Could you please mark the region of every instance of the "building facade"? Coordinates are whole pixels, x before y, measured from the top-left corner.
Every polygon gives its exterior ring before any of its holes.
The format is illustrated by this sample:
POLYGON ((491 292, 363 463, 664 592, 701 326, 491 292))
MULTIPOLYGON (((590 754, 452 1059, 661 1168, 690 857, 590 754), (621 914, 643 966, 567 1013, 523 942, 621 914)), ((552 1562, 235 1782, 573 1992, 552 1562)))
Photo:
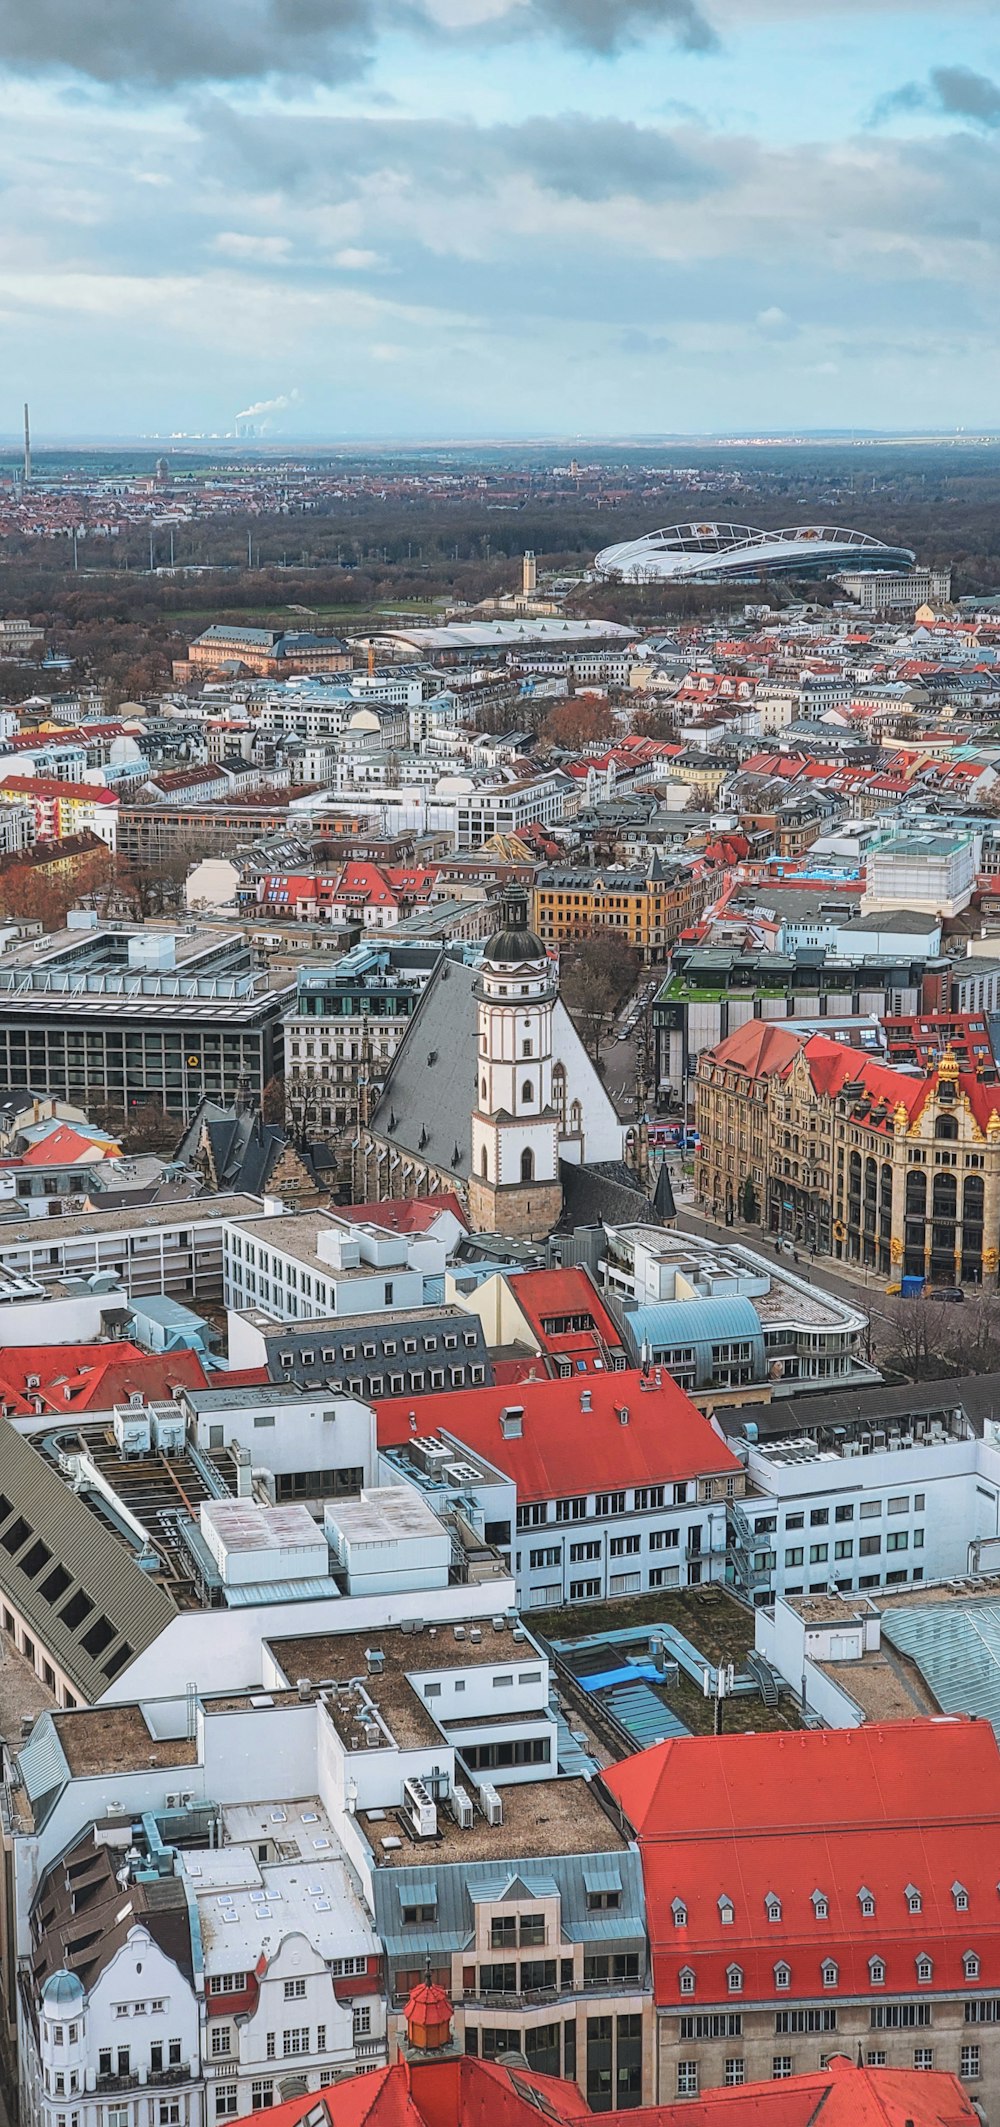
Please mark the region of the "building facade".
POLYGON ((949 1050, 924 1074, 892 1068, 849 1046, 754 1021, 699 1059, 696 1098, 700 1143, 696 1156, 696 1189, 715 1217, 756 1220, 808 1250, 863 1264, 882 1274, 918 1275, 943 1284, 996 1283, 1000 1234, 1000 1088, 976 1073, 964 1070, 949 1050))
POLYGON ((306 967, 299 972, 294 1002, 285 1020, 285 1085, 288 1119, 298 1131, 312 1138, 336 1140, 355 1130, 391 1062, 419 999, 441 955, 440 946, 431 943, 360 944, 329 967, 306 967))
POLYGON ((669 1741, 603 1775, 637 1835, 643 1864, 658 2030, 658 2097, 691 2098, 710 2087, 791 2079, 839 2053, 861 2054, 867 2066, 952 2072, 991 2113, 1000 2097, 1000 1922, 993 1869, 982 1870, 1000 1809, 1000 1762, 991 1726, 958 1718, 839 1730, 669 1741))
POLYGON ((705 889, 691 865, 655 857, 646 871, 617 870, 549 869, 538 872, 533 893, 532 923, 547 950, 573 945, 590 937, 595 931, 610 932, 638 952, 646 964, 661 962, 683 929, 696 920, 705 899, 705 889))

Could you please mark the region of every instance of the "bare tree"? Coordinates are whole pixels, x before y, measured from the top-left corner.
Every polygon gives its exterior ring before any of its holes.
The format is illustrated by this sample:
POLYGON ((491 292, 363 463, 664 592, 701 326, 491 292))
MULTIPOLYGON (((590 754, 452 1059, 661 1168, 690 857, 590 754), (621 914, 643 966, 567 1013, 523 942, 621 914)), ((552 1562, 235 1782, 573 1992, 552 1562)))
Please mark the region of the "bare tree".
POLYGON ((634 985, 639 969, 639 956, 627 942, 609 930, 595 929, 564 962, 561 975, 561 994, 585 1042, 589 1044, 596 1059, 603 1023, 634 985))

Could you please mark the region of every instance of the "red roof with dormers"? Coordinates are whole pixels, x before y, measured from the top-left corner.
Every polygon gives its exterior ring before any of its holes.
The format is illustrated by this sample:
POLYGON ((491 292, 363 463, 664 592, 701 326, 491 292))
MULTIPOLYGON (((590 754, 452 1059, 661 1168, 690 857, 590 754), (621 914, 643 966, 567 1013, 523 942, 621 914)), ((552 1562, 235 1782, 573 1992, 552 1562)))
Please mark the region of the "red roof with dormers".
POLYGON ((570 1493, 593 1493, 713 1475, 735 1476, 743 1467, 680 1387, 664 1371, 659 1386, 632 1369, 577 1378, 518 1383, 516 1398, 501 1385, 449 1392, 445 1406, 423 1398, 395 1398, 376 1402, 378 1444, 382 1449, 443 1430, 515 1480, 519 1504, 547 1501, 570 1493), (515 1403, 523 1409, 522 1431, 519 1437, 505 1437, 501 1415, 515 1403), (621 1408, 628 1410, 628 1422, 620 1421, 621 1408))
POLYGON ((523 1312, 543 1347, 552 1351, 572 1350, 582 1337, 590 1349, 603 1347, 612 1352, 625 1350, 623 1337, 587 1271, 581 1265, 560 1269, 540 1269, 518 1273, 508 1280, 510 1295, 523 1312), (568 1318, 585 1318, 585 1332, 567 1332, 556 1326, 568 1318))
MULTIPOLYGON (((330 2127, 539 2127, 539 2121, 580 2122, 594 2117, 575 2083, 535 2074, 531 2069, 451 2054, 438 2059, 406 2060, 296 2097, 271 2109, 268 2127, 298 2127, 308 2117, 330 2127)), ((700 2099, 601 2114, 603 2127, 978 2127, 979 2117, 956 2077, 938 2072, 864 2068, 842 2055, 834 2055, 826 2068, 782 2081, 708 2090, 700 2099)), ((239 2127, 257 2127, 260 2114, 252 2114, 239 2127)))
POLYGON ((373 863, 352 860, 345 864, 336 881, 332 896, 334 900, 360 906, 394 907, 404 902, 429 899, 437 877, 436 867, 381 867, 373 863))
POLYGON ((848 1729, 673 1739, 607 1769, 601 1776, 636 1831, 642 1860, 655 2001, 662 2007, 814 2000, 934 1999, 935 1994, 978 1994, 1000 1989, 1000 1917, 996 1858, 1000 1833, 1000 1752, 990 1723, 952 1717, 848 1729), (884 1981, 872 1980, 871 1959, 884 1962, 884 1981), (931 1960, 930 1977, 918 1980, 918 1959, 931 1960), (967 1976, 963 1960, 972 1953, 979 1968, 967 1976), (787 1985, 777 1986, 775 1966, 787 1968, 787 1985))
MULTIPOLYGON (((751 1077, 774 1076, 786 1079, 799 1052, 804 1054, 816 1092, 834 1099, 848 1084, 861 1086, 870 1111, 858 1119, 867 1127, 892 1135, 895 1111, 901 1105, 911 1125, 937 1090, 940 1077, 939 1067, 920 1074, 886 1064, 858 1049, 821 1034, 805 1039, 776 1023, 751 1020, 703 1055, 706 1067, 716 1063, 751 1077), (871 1113, 884 1103, 886 1111, 881 1116, 871 1113)), ((978 1128, 985 1135, 993 1111, 1000 1113, 1000 1087, 966 1070, 960 1070, 957 1083, 959 1099, 964 1095, 978 1128)))
POLYGON ((33 1415, 37 1399, 48 1413, 107 1411, 140 1391, 147 1401, 170 1399, 176 1386, 197 1390, 209 1385, 201 1360, 196 1352, 186 1350, 168 1354, 152 1354, 129 1342, 110 1342, 78 1346, 24 1347, 5 1346, 0 1351, 0 1403, 11 1416, 33 1415))
MULTIPOLYGON (((362 2074, 272 2107, 267 2127, 297 2127, 307 2116, 320 2122, 325 2114, 330 2127, 538 2127, 545 2118, 559 2122, 591 2120, 590 2107, 574 2083, 539 2075, 525 2067, 511 2067, 454 2054, 415 2060, 400 2059, 391 2066, 362 2074)), ((606 2120, 635 2123, 646 2116, 635 2112, 605 2116, 606 2120)), ((248 2116, 245 2127, 259 2127, 259 2113, 248 2116)), ((925 2127, 918 2115, 913 2127, 925 2127)))
MULTIPOLYGON (((867 1127, 878 1127, 891 1135, 895 1107, 904 1106, 910 1125, 919 1116, 928 1100, 936 1093, 941 1074, 938 1067, 921 1075, 892 1067, 825 1036, 814 1036, 805 1043, 805 1054, 816 1091, 834 1096, 848 1083, 860 1083, 873 1104, 888 1103, 887 1115, 874 1125, 870 1115, 862 1119, 867 1127)), ((957 1082, 959 1096, 965 1096, 975 1121, 985 1136, 992 1112, 1000 1112, 1000 1089, 969 1071, 960 1071, 957 1082)))

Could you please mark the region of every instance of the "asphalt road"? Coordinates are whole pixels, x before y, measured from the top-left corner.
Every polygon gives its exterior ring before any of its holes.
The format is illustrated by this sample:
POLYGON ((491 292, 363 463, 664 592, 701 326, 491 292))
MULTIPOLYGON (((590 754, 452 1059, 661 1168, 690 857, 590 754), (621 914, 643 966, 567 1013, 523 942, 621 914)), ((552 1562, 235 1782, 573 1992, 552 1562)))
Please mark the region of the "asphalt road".
MULTIPOLYGON (((630 998, 623 1002, 616 1017, 615 1031, 609 1039, 602 1041, 600 1050, 605 1086, 622 1120, 635 1121, 635 1081, 637 1050, 637 1037, 642 1031, 641 1020, 624 1040, 617 1038, 618 1029, 623 1028, 633 1006, 641 1000, 646 1012, 658 985, 648 975, 643 978, 630 998)), ((650 1029, 649 1053, 651 1062, 652 1046, 650 1029)))

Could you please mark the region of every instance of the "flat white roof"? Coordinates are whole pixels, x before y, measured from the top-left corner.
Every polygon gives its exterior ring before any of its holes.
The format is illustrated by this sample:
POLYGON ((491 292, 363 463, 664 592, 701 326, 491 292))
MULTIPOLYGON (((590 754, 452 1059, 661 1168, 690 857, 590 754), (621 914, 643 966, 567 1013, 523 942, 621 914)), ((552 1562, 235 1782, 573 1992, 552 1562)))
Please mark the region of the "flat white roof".
POLYGON ((304 1505, 294 1504, 265 1508, 250 1499, 226 1499, 201 1502, 202 1525, 209 1523, 228 1552, 287 1550, 293 1548, 315 1549, 323 1540, 323 1532, 304 1505))

